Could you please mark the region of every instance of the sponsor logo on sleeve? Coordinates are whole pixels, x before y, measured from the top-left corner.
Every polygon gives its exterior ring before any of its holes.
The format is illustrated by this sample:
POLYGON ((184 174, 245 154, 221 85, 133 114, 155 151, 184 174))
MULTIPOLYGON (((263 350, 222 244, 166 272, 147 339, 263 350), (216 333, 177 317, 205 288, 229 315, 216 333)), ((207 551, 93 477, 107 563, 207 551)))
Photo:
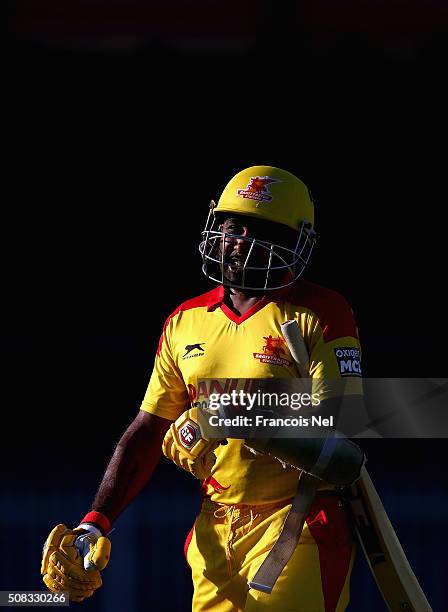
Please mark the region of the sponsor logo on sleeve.
POLYGON ((340 347, 333 349, 337 360, 341 377, 354 376, 362 376, 360 356, 360 349, 353 347, 340 347))

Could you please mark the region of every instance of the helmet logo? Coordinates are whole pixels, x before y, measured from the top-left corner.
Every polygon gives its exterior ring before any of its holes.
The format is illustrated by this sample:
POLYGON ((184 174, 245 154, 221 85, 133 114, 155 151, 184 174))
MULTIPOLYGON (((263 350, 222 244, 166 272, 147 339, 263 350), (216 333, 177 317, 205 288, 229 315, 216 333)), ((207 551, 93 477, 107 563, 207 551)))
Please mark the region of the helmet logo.
POLYGON ((258 202, 267 202, 273 199, 268 189, 268 185, 272 183, 282 182, 267 176, 261 177, 256 175, 255 177, 251 177, 249 183, 245 189, 237 189, 237 195, 246 198, 254 200, 258 202))

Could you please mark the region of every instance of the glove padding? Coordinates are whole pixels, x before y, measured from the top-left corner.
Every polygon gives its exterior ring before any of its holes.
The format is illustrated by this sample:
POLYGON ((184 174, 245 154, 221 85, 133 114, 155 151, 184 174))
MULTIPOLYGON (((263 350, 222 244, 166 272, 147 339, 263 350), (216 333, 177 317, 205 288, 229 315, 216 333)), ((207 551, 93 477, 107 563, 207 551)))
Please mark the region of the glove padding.
POLYGON ((86 533, 83 529, 70 530, 63 524, 59 524, 51 532, 44 545, 41 572, 45 584, 51 592, 68 591, 70 601, 80 602, 89 597, 102 585, 102 581, 99 570, 104 569, 109 561, 111 546, 110 540, 106 537, 97 537, 91 533, 83 536, 90 541, 90 550, 84 559, 76 546, 75 542, 79 536, 86 533), (88 566, 89 570, 84 569, 84 565, 88 566))
POLYGON ((191 408, 186 411, 171 425, 164 438, 162 448, 164 455, 178 466, 194 475, 198 479, 203 480, 210 476, 216 457, 213 451, 220 445, 221 441, 217 440, 209 440, 203 437, 198 421, 197 408, 191 408))

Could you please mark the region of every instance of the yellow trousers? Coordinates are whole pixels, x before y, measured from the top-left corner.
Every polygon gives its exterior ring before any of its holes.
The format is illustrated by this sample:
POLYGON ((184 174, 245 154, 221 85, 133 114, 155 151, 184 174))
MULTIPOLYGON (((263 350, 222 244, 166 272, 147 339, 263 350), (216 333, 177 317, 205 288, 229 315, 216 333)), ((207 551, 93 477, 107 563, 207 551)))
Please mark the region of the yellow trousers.
POLYGON ((354 558, 354 544, 351 530, 342 503, 333 495, 324 492, 317 496, 308 514, 299 543, 276 583, 271 595, 248 588, 248 583, 253 577, 277 539, 291 505, 291 500, 260 506, 237 505, 231 506, 217 504, 205 498, 199 515, 185 543, 186 558, 191 568, 194 587, 192 612, 214 611, 219 612, 257 612, 268 610, 279 612, 343 612, 349 603, 349 581, 354 558))

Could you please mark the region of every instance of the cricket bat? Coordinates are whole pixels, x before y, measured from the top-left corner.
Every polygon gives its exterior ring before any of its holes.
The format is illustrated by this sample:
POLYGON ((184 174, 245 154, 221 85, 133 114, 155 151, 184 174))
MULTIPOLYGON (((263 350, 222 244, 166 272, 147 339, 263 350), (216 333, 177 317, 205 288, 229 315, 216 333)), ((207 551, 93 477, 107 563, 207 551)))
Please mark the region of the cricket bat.
MULTIPOLYGON (((351 487, 346 488, 348 509, 352 517, 360 544, 381 594, 390 612, 433 612, 408 561, 368 472, 364 466, 361 471, 361 476, 351 487)), ((288 321, 281 326, 282 332, 292 356, 296 362, 298 371, 302 377, 308 377, 308 352, 296 321, 288 321)))

